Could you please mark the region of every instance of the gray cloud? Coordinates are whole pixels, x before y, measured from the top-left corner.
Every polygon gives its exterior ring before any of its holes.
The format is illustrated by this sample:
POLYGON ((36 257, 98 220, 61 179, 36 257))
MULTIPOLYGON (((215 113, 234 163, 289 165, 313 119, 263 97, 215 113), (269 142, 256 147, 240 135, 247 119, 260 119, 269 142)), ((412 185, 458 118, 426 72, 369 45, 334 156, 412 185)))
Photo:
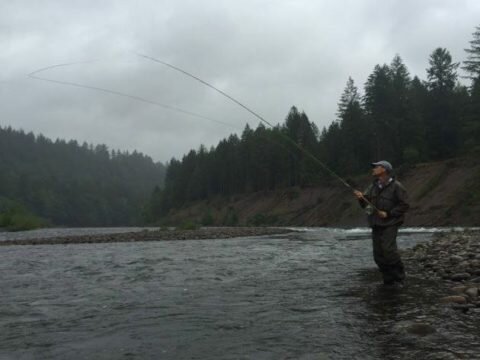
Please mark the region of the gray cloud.
POLYGON ((145 53, 184 68, 236 97, 272 122, 282 122, 292 104, 298 106, 321 128, 334 120, 338 101, 348 77, 352 76, 360 89, 376 64, 389 63, 397 52, 403 58, 411 73, 424 78, 429 54, 438 46, 448 48, 456 61, 461 61, 475 26, 479 25, 480 3, 476 1, 321 1, 186 1, 53 1, 13 1, 0 6, 0 65, 0 106, 2 110, 1 126, 9 125, 55 138, 76 139, 81 142, 106 143, 111 149, 138 150, 164 162, 173 156, 178 157, 201 144, 214 145, 233 131, 241 131, 246 123, 256 126, 258 121, 246 112, 211 90, 165 67, 135 56, 133 52, 145 53), (41 75, 54 79, 101 87, 142 97, 232 124, 238 129, 109 94, 28 79, 25 75, 39 68, 60 63, 97 59, 91 63, 53 69, 41 75))

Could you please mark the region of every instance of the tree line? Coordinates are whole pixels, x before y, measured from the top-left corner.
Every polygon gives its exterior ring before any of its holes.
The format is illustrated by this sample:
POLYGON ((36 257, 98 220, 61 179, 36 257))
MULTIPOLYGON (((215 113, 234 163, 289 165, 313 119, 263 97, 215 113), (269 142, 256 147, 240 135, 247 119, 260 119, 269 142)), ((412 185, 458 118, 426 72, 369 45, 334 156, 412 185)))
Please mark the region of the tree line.
POLYGON ((116 151, 111 151, 104 145, 93 146, 86 143, 80 145, 75 141, 51 140, 43 136, 12 129, 11 127, 0 128, 0 204, 0 214, 17 214, 32 213, 45 219, 52 224, 74 226, 106 226, 143 224, 145 207, 154 186, 162 186, 166 167, 160 163, 156 163, 149 157, 135 151, 133 153, 116 151))
POLYGON ((474 153, 480 153, 480 27, 477 27, 463 63, 454 62, 449 51, 444 48, 437 48, 429 55, 426 81, 410 74, 400 55, 395 56, 390 64, 376 65, 365 83, 361 94, 353 78, 349 78, 339 102, 336 120, 320 131, 304 112, 292 107, 283 124, 267 129, 262 123, 253 130, 248 124, 240 136, 234 134, 219 142, 217 146, 207 149, 203 146, 196 150, 192 150, 180 160, 173 158, 168 164, 164 188, 156 187, 149 201, 150 219, 156 219, 189 202, 219 195, 224 196, 296 186, 308 186, 328 181, 329 175, 303 153, 286 141, 286 136, 311 153, 338 174, 345 176, 364 172, 367 164, 375 160, 388 159, 397 167, 406 164, 437 160, 474 153), (459 66, 465 71, 472 82, 468 87, 459 82, 459 66))

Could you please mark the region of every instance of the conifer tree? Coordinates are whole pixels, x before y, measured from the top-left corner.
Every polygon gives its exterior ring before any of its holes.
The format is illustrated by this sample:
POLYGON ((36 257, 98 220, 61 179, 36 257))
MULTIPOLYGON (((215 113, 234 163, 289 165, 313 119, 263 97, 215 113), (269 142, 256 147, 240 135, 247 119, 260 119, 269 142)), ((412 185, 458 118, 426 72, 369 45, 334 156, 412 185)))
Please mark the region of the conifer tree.
POLYGON ((469 73, 471 78, 474 79, 480 77, 480 26, 477 26, 475 31, 473 34, 473 40, 470 41, 470 48, 464 50, 468 53, 467 59, 463 63, 462 69, 469 73))
POLYGON ((428 79, 427 84, 429 91, 429 115, 427 119, 429 131, 428 142, 430 155, 435 159, 443 158, 454 155, 458 147, 458 138, 460 127, 456 117, 458 110, 454 101, 454 91, 458 75, 456 71, 459 65, 458 63, 454 63, 448 50, 444 48, 437 48, 431 53, 429 61, 430 66, 427 70, 428 79))

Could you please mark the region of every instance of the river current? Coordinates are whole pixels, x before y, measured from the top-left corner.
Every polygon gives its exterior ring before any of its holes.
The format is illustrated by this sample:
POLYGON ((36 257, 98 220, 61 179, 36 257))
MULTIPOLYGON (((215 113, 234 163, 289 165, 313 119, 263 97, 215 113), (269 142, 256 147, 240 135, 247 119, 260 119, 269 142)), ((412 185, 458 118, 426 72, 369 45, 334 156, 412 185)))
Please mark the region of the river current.
MULTIPOLYGON (((478 326, 469 317, 437 305, 440 294, 436 284, 410 276, 404 289, 385 289, 373 262, 368 229, 350 229, 306 228, 305 232, 274 236, 241 238, 224 240, 206 240, 30 246, 6 246, 0 248, 0 359, 363 359, 443 359, 470 358, 479 353, 478 326), (409 331, 417 323, 427 323, 435 330, 426 334, 409 331)), ((435 229, 405 229, 399 235, 399 247, 407 247, 430 239, 435 229)), ((72 235, 81 230, 61 230, 72 235)), ((14 235, 26 239, 28 233, 14 235)), ((1 234, 0 241, 10 235, 1 234)), ((49 236, 47 231, 38 237, 49 236)))

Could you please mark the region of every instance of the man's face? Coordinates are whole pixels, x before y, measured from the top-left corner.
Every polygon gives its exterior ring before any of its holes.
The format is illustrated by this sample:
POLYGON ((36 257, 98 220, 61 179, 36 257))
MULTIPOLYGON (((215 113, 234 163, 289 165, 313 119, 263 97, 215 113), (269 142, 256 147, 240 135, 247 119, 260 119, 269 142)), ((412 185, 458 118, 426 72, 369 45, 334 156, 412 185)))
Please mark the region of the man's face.
POLYGON ((372 168, 372 174, 374 177, 378 177, 386 173, 386 169, 381 166, 376 166, 372 168))

